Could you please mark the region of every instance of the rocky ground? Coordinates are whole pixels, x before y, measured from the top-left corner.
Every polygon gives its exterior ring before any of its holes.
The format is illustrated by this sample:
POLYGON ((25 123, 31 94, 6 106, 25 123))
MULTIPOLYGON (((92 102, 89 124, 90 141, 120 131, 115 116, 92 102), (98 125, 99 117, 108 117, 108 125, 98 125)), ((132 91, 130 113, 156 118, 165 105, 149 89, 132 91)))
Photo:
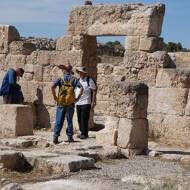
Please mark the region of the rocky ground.
POLYGON ((149 144, 149 151, 147 151, 147 156, 140 156, 126 159, 122 156, 118 148, 109 146, 104 147, 101 145, 96 143, 95 138, 96 132, 90 133, 90 138, 87 140, 81 140, 75 137, 75 143, 71 143, 65 142, 66 138, 65 135, 61 137, 62 142, 58 145, 52 145, 52 133, 45 131, 36 131, 34 136, 6 139, 0 138, 0 159, 1 167, 0 171, 1 185, 1 189, 23 189, 27 190, 38 189, 50 190, 49 189, 61 190, 69 188, 73 190, 84 189, 98 190, 117 189, 133 189, 137 190, 146 189, 188 189, 190 174, 190 150, 177 147, 171 147, 150 141, 149 144))

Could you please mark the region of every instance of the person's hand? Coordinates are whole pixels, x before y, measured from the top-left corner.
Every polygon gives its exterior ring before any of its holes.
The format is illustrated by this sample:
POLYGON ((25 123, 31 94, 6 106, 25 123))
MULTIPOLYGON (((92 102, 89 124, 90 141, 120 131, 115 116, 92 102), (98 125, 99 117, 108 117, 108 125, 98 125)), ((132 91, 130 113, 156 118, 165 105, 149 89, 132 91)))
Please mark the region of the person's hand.
POLYGON ((96 102, 92 102, 91 105, 91 109, 94 109, 95 105, 96 107, 96 102))

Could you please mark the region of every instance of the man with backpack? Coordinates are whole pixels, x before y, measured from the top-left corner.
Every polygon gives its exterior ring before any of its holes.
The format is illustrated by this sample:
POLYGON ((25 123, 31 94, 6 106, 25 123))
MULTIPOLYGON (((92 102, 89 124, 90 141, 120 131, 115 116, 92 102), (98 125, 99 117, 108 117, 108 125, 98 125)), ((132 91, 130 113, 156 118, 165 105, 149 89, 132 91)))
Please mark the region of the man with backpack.
POLYGON ((81 139, 85 139, 88 138, 88 123, 91 109, 93 109, 96 104, 96 96, 97 86, 95 80, 91 77, 87 76, 86 68, 82 66, 80 68, 79 66, 76 70, 80 77, 79 80, 79 82, 83 89, 83 92, 80 98, 76 104, 79 127, 81 134, 77 136, 81 139))
MULTIPOLYGON (((78 100, 75 98, 75 94, 74 90, 77 86, 78 82, 76 78, 73 76, 72 67, 69 63, 67 66, 62 65, 58 66, 61 69, 65 70, 65 73, 62 80, 62 78, 56 80, 52 86, 52 93, 53 97, 57 104, 56 117, 56 121, 54 129, 53 143, 58 145, 58 138, 62 129, 64 121, 66 115, 67 121, 67 126, 66 133, 68 137, 68 142, 72 142, 74 141, 73 136, 73 121, 74 107, 74 103, 78 100), (58 95, 56 95, 56 88, 59 87, 58 95)), ((78 98, 80 98, 80 93, 78 98)))
POLYGON ((24 69, 20 68, 16 69, 10 68, 7 72, 2 82, 2 84, 0 90, 0 96, 3 96, 3 103, 6 104, 22 104, 24 102, 24 98, 21 90, 21 86, 18 84, 17 83, 17 79, 20 77, 22 77, 24 73, 24 69))

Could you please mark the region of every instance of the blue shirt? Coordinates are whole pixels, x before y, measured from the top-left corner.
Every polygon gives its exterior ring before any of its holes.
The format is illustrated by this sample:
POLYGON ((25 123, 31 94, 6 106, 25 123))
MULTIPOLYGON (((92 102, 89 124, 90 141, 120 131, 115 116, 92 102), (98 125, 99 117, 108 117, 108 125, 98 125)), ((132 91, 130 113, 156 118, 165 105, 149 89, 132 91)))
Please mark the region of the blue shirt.
POLYGON ((71 81, 72 79, 72 84, 75 89, 78 85, 78 80, 72 75, 73 74, 67 73, 66 74, 65 73, 63 78, 64 79, 60 78, 55 81, 53 86, 55 87, 59 86, 60 88, 64 83, 64 81, 71 81))
POLYGON ((17 76, 16 71, 13 69, 9 69, 4 78, 2 84, 0 91, 0 95, 2 96, 3 95, 8 95, 12 93, 14 88, 16 84, 17 76))

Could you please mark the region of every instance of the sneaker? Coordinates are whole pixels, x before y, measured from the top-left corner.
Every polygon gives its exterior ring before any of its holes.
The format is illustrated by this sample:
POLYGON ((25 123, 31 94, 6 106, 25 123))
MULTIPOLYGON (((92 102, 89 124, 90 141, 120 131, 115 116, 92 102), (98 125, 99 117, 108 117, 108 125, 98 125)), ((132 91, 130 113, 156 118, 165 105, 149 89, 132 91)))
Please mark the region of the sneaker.
POLYGON ((58 141, 58 137, 53 137, 53 142, 54 144, 58 144, 59 142, 58 141))
POLYGON ((80 139, 85 139, 88 138, 84 135, 80 135, 80 139))
POLYGON ((74 142, 74 140, 72 136, 68 136, 68 142, 74 142))

